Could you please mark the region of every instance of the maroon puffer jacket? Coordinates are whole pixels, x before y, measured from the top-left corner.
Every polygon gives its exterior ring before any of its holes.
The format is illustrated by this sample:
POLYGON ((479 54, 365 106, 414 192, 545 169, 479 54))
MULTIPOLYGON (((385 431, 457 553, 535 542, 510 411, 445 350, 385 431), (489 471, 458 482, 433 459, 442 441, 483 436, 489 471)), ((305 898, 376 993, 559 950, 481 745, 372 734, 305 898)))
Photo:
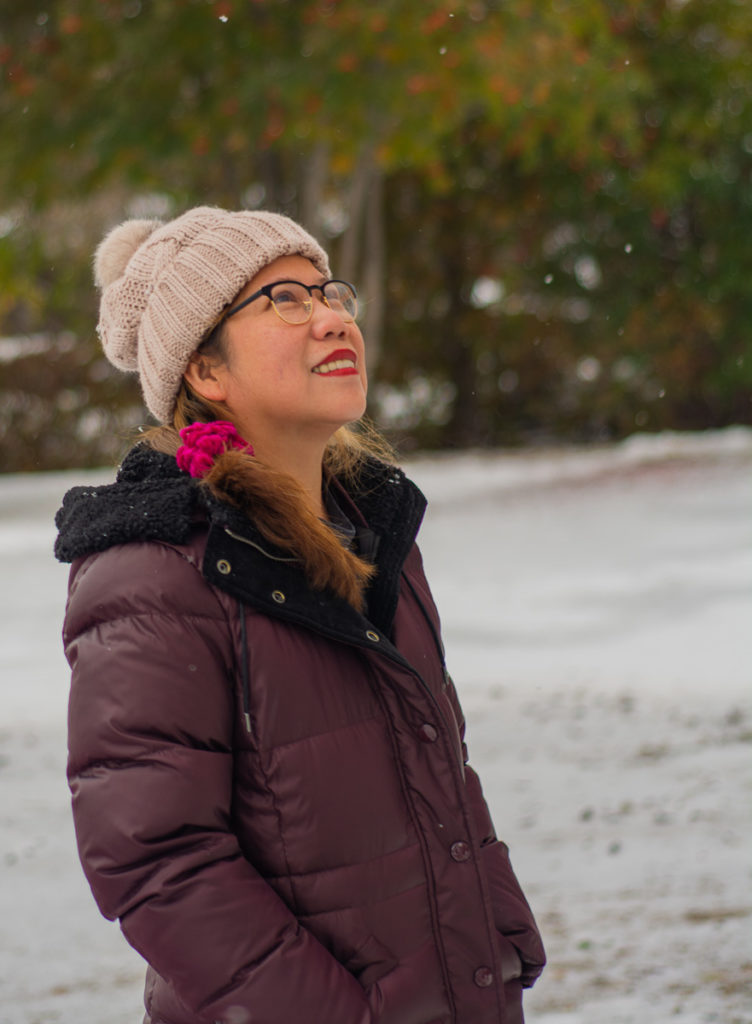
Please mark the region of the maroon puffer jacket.
POLYGON ((69 776, 80 857, 102 914, 119 919, 125 936, 148 962, 145 1021, 149 1024, 520 1024, 522 986, 532 984, 545 962, 539 935, 502 843, 496 840, 476 774, 466 763, 461 711, 443 663, 438 618, 413 541, 423 512, 423 496, 397 471, 372 463, 358 495, 337 494, 376 553, 379 574, 370 591, 367 618, 330 595, 310 591, 296 564, 263 540, 247 518, 209 499, 164 456, 140 447, 123 463, 116 485, 72 490, 58 516, 57 556, 73 562, 63 640, 71 667, 69 776))

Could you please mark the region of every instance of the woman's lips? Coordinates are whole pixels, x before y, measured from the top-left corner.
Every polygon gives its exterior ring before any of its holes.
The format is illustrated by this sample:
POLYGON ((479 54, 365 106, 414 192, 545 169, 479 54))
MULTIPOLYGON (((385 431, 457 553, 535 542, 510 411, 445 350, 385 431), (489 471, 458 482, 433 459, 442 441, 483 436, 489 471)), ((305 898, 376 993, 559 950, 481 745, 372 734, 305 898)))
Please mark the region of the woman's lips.
POLYGON ((357 374, 357 357, 355 353, 350 350, 335 350, 324 358, 320 363, 313 367, 312 372, 319 375, 334 376, 341 376, 357 374))

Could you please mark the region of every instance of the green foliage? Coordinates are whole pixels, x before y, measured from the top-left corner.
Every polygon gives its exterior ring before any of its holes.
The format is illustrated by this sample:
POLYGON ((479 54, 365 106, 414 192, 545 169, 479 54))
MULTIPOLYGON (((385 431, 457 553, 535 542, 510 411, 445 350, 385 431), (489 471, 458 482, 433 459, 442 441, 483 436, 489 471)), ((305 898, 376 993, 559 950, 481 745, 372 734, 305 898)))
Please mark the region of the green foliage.
POLYGON ((749 347, 752 202, 752 9, 746 0, 391 0, 59 0, 55 4, 0 2, 0 191, 0 325, 3 335, 27 339, 26 357, 0 345, 0 467, 23 469, 112 459, 125 426, 141 417, 135 384, 108 370, 93 335, 97 302, 90 283, 90 254, 105 228, 125 215, 167 215, 195 202, 269 206, 306 219, 345 260, 359 236, 359 279, 371 281, 374 256, 357 195, 380 175, 384 199, 379 218, 388 244, 382 346, 373 407, 408 444, 493 444, 554 439, 601 440, 638 429, 697 428, 751 420, 752 357, 749 347))

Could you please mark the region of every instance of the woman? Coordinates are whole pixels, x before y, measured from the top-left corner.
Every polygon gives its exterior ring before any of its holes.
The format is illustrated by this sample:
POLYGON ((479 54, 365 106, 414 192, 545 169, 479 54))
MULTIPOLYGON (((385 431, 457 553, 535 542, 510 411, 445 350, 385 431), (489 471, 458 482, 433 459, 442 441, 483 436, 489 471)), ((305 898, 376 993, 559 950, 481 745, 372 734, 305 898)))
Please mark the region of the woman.
POLYGON ((72 563, 64 639, 71 672, 69 775, 80 858, 102 913, 114 920, 147 962, 146 1024, 481 1024, 522 1022, 521 988, 532 984, 545 962, 539 935, 502 844, 495 837, 477 777, 467 763, 461 711, 445 668, 438 618, 414 542, 426 501, 372 439, 348 426, 363 416, 366 400, 365 356, 352 286, 331 280, 327 255, 299 225, 279 215, 202 207, 169 222, 129 221, 113 230, 98 249, 94 271, 102 292, 99 334, 109 360, 139 374, 146 404, 161 424, 126 456, 113 485, 69 491, 58 516, 57 556, 72 563))

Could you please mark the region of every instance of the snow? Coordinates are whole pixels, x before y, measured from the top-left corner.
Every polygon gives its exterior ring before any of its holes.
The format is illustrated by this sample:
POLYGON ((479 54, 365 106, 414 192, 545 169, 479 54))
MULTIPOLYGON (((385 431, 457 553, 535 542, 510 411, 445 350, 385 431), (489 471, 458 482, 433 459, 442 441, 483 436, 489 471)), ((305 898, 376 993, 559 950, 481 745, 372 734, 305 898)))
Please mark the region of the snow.
MULTIPOLYGON (((406 467, 431 500, 420 545, 443 621, 448 660, 467 714, 471 756, 546 939, 550 966, 526 1000, 527 1024, 641 1024, 678 1018, 683 1024, 752 1023, 752 771, 752 432, 739 429, 700 435, 659 435, 587 451, 445 455, 414 460, 406 467)), ((67 486, 108 480, 110 472, 0 477, 0 547, 4 568, 0 607, 0 868, 3 907, 0 922, 0 1024, 133 1024, 141 1018, 143 963, 94 906, 77 860, 64 774, 67 672, 59 637, 68 569, 51 558, 52 516, 67 486)))

